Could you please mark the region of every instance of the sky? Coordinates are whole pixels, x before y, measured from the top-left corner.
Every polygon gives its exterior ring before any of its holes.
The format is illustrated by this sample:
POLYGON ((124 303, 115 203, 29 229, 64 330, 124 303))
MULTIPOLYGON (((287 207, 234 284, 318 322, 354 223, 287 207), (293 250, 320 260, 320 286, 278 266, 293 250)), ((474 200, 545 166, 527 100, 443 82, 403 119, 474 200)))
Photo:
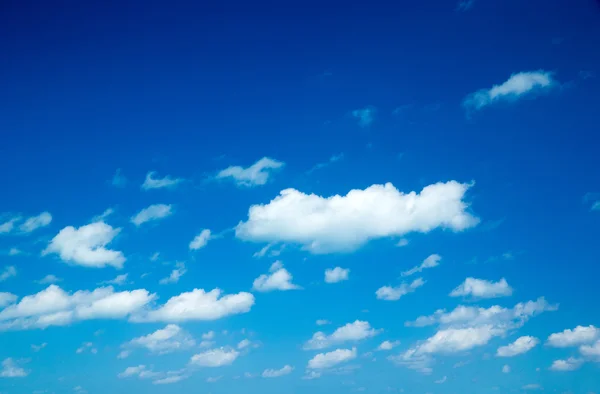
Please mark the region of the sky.
POLYGON ((600 4, 591 0, 442 0, 423 2, 227 2, 147 2, 3 2, 0 17, 0 166, 3 170, 0 198, 0 393, 258 393, 262 394, 379 393, 466 394, 544 392, 580 394, 600 393, 600 253, 597 245, 600 233, 600 134, 600 4))

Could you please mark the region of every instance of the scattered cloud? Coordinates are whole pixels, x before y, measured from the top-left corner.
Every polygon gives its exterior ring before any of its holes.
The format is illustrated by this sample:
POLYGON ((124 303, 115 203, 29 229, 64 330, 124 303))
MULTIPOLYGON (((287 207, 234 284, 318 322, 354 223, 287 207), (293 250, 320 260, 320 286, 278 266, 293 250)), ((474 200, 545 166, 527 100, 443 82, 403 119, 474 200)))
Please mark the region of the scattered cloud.
POLYGON ((0 369, 0 377, 5 378, 18 378, 25 377, 30 373, 24 369, 17 364, 12 358, 7 358, 2 361, 2 369, 0 369))
POLYGON ((314 333, 311 339, 307 341, 303 347, 306 350, 316 350, 323 349, 346 342, 355 342, 378 335, 382 331, 372 328, 369 323, 370 322, 357 320, 355 322, 347 324, 336 329, 330 336, 321 331, 314 333))
POLYGON ((383 342, 378 346, 377 350, 382 351, 387 351, 392 350, 392 349, 400 344, 400 341, 391 341, 387 340, 383 342))
POLYGON ((377 299, 388 301, 397 301, 403 296, 413 292, 418 288, 424 285, 425 281, 421 278, 417 278, 412 282, 410 284, 405 282, 395 287, 388 286, 384 286, 380 288, 376 291, 376 295, 377 299))
POLYGON ((208 292, 203 289, 195 289, 189 292, 185 292, 171 298, 163 305, 153 310, 143 312, 132 317, 132 320, 136 322, 172 322, 195 321, 207 321, 216 320, 231 315, 245 313, 249 312, 255 301, 254 297, 251 293, 243 292, 235 294, 223 295, 220 289, 216 288, 208 292))
POLYGON ((522 336, 517 339, 512 343, 508 345, 497 348, 496 356, 501 357, 513 357, 518 355, 523 354, 529 351, 539 344, 539 340, 537 338, 530 336, 522 336))
POLYGON ((80 354, 85 352, 89 349, 90 353, 95 354, 97 353, 97 349, 93 347, 93 343, 91 342, 85 342, 76 350, 76 354, 80 354))
POLYGON ((453 290, 450 294, 451 297, 465 297, 470 296, 476 299, 485 299, 503 297, 512 295, 513 290, 504 278, 497 282, 493 282, 485 280, 468 277, 463 283, 453 290))
POLYGON ((222 347, 215 349, 209 350, 202 353, 197 354, 191 357, 190 364, 201 367, 219 367, 229 365, 233 363, 239 355, 239 351, 222 347))
POLYGON ((310 360, 309 360, 307 368, 312 369, 324 369, 331 368, 339 364, 355 359, 357 356, 357 351, 355 347, 351 349, 337 349, 333 351, 326 353, 320 353, 315 356, 310 360))
POLYGON ((22 219, 19 217, 14 217, 0 224, 0 234, 6 234, 12 232, 14 228, 16 223, 22 219))
POLYGON ((433 268, 438 266, 441 260, 441 256, 437 254, 432 254, 425 259, 421 264, 401 273, 401 276, 410 276, 416 273, 421 273, 425 269, 433 268))
POLYGON ((118 285, 123 285, 127 283, 128 274, 123 274, 116 276, 114 279, 102 282, 101 283, 101 284, 118 285))
POLYGON ((558 84, 554 79, 552 73, 542 70, 536 71, 513 73, 508 80, 499 85, 495 85, 488 89, 482 89, 467 96, 463 102, 463 106, 469 111, 476 111, 498 102, 505 101, 516 101, 521 98, 527 96, 532 95, 533 93, 546 91, 554 87, 558 84))
POLYGON ((290 374, 293 370, 294 369, 290 365, 286 365, 280 369, 276 370, 272 369, 267 369, 263 371, 262 376, 264 378, 274 378, 279 377, 290 374))
POLYGON ((325 274, 325 282, 328 283, 336 283, 342 281, 348 280, 349 278, 349 274, 350 270, 339 267, 336 267, 332 269, 326 269, 325 274))
POLYGON ((372 106, 368 106, 361 109, 357 109, 351 112, 353 117, 358 120, 359 126, 365 128, 370 126, 374 121, 376 113, 376 108, 372 106))
POLYGON ((26 233, 30 233, 40 228, 48 226, 52 220, 52 215, 48 212, 42 212, 41 214, 27 218, 19 227, 19 231, 26 233))
POLYGON ((308 195, 294 189, 285 189, 268 204, 251 206, 248 213, 248 221, 240 222, 236 228, 236 236, 241 239, 258 242, 282 242, 299 244, 312 253, 348 252, 356 249, 373 239, 403 235, 410 232, 426 233, 438 228, 445 228, 454 231, 461 231, 477 225, 479 219, 468 213, 468 205, 463 199, 467 191, 472 185, 452 181, 427 186, 418 194, 414 192, 405 194, 396 189, 391 183, 371 186, 363 190, 352 190, 345 196, 322 197, 314 194, 308 195))
POLYGON ((301 287, 292 283, 293 276, 284 268, 280 261, 276 261, 270 268, 270 274, 263 274, 254 280, 253 285, 253 290, 261 292, 267 292, 276 290, 285 291, 302 289, 301 287))
POLYGON ((147 173, 145 180, 141 186, 142 190, 148 190, 166 188, 173 188, 180 184, 184 180, 181 178, 173 178, 168 175, 163 178, 156 178, 157 173, 155 171, 151 171, 147 173))
POLYGON ((138 227, 143 224, 152 221, 163 219, 173 214, 172 205, 160 204, 155 204, 143 209, 131 218, 131 222, 138 227))
POLYGON ((52 274, 48 274, 43 278, 37 281, 36 282, 36 283, 41 284, 51 284, 56 283, 62 281, 62 279, 57 277, 56 276, 52 274))
POLYGON ((203 229, 199 234, 195 236, 193 240, 190 242, 189 247, 190 250, 197 250, 202 248, 206 246, 211 237, 211 231, 208 229, 203 229))
POLYGON ((165 327, 145 336, 135 338, 122 346, 126 348, 131 348, 140 347, 146 349, 152 353, 163 354, 170 353, 176 351, 188 349, 194 347, 196 344, 195 340, 185 331, 179 326, 174 324, 170 324, 165 327))
POLYGON ((0 274, 0 282, 3 282, 17 275, 17 271, 15 267, 16 266, 5 266, 3 270, 0 274))
POLYGON ((98 268, 102 268, 108 266, 112 266, 118 269, 122 268, 125 258, 122 252, 108 249, 106 247, 120 232, 121 228, 114 228, 103 222, 96 222, 76 228, 71 226, 63 228, 50 242, 41 255, 53 254, 57 254, 64 262, 87 267, 98 268))
POLYGON ((264 157, 245 169, 240 166, 231 166, 219 172, 216 177, 218 179, 232 179, 238 186, 251 187, 265 185, 275 170, 281 169, 285 164, 282 162, 266 157, 264 157))
POLYGON ((179 280, 187 271, 185 264, 182 262, 177 262, 176 264, 176 268, 171 272, 169 276, 164 278, 159 281, 159 284, 170 284, 177 283, 179 280))
POLYGON ((548 338, 546 344, 553 347, 562 348, 582 345, 591 343, 600 337, 600 329, 592 325, 587 326, 578 326, 573 329, 567 329, 561 332, 551 334, 548 338))
POLYGON ((566 371, 573 371, 579 368, 583 364, 584 360, 572 357, 571 357, 566 360, 555 360, 552 364, 549 369, 553 371, 565 372, 566 371))
POLYGON ((144 365, 137 365, 139 366, 128 367, 122 372, 117 375, 120 379, 132 377, 137 377, 141 379, 155 379, 162 375, 161 373, 152 371, 153 370, 149 369, 144 365))
POLYGON ((510 374, 511 369, 509 365, 504 365, 502 369, 502 373, 508 374, 509 372, 510 374))

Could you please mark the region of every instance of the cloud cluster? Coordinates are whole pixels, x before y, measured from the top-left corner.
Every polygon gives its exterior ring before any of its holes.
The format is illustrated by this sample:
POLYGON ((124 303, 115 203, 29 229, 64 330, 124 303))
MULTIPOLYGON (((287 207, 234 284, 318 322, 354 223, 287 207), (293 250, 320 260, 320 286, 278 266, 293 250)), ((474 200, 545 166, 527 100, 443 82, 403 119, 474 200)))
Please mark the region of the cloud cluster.
POLYGON ((284 189, 277 197, 267 204, 254 205, 250 207, 247 221, 239 223, 236 228, 236 236, 241 239, 257 242, 279 242, 299 244, 312 253, 325 253, 351 251, 356 249, 373 239, 398 236, 411 232, 426 233, 438 228, 443 228, 455 231, 462 231, 478 224, 479 219, 468 212, 468 205, 464 200, 466 192, 473 185, 450 181, 427 186, 420 192, 402 193, 390 183, 383 185, 373 185, 363 190, 353 190, 342 196, 323 197, 313 194, 306 194, 294 189, 284 189))

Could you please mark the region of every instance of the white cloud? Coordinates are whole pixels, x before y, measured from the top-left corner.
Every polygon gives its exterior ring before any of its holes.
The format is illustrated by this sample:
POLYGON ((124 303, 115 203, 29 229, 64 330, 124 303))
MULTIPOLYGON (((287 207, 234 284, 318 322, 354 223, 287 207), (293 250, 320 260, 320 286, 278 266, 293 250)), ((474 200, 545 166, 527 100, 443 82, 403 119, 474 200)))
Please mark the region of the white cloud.
POLYGON ((118 359, 125 359, 130 356, 131 352, 130 350, 122 350, 117 356, 118 359))
POLYGON ((571 357, 566 360, 555 360, 552 364, 549 369, 553 371, 557 371, 561 372, 568 371, 573 371, 579 368, 583 364, 584 360, 571 357))
POLYGON ((264 378, 274 378, 290 374, 293 370, 294 369, 290 365, 286 365, 280 369, 276 370, 272 369, 267 369, 263 371, 262 376, 264 378))
POLYGON ((203 229, 198 235, 194 237, 194 239, 190 242, 189 247, 190 250, 197 250, 203 248, 211 238, 211 231, 208 229, 203 229))
POLYGON ((246 339, 242 339, 237 345, 237 348, 241 350, 247 348, 252 344, 250 340, 246 339))
POLYGON ((106 287, 98 288, 92 291, 83 290, 70 294, 55 285, 51 285, 45 289, 33 295, 23 297, 18 303, 12 304, 0 311, 0 331, 7 330, 13 330, 43 328, 50 326, 64 326, 80 320, 105 319, 121 319, 139 311, 157 297, 143 289, 119 292, 114 292, 113 287, 106 287))
POLYGON ((336 267, 332 269, 327 269, 325 272, 325 282, 328 283, 336 283, 342 281, 348 280, 350 270, 339 267, 336 267))
POLYGON ((434 383, 438 384, 442 384, 446 382, 447 380, 447 376, 444 376, 444 377, 440 379, 435 381, 434 383))
POLYGON ((325 319, 319 319, 316 321, 316 325, 320 326, 325 325, 331 324, 331 322, 325 319))
POLYGON ((14 217, 0 224, 0 234, 4 234, 12 232, 16 223, 22 219, 19 217, 14 217))
POLYGON ((233 349, 229 349, 223 347, 215 349, 209 350, 205 352, 197 354, 191 357, 190 363, 197 366, 204 367, 219 367, 229 365, 233 363, 237 358, 239 356, 239 352, 233 349))
POLYGON ((489 89, 482 89, 467 96, 463 102, 463 106, 468 110, 479 110, 489 105, 503 101, 515 101, 522 97, 549 90, 558 84, 554 79, 552 73, 541 70, 537 71, 521 72, 511 75, 508 80, 499 85, 495 85, 489 89))
POLYGON ((373 123, 376 113, 376 108, 372 106, 369 106, 364 108, 352 111, 352 116, 357 119, 360 126, 363 127, 369 127, 373 123))
POLYGON ((84 342, 76 351, 76 353, 79 354, 83 353, 87 350, 89 349, 92 354, 96 354, 97 353, 97 349, 95 348, 93 348, 93 343, 91 342, 84 342))
POLYGON ((171 298, 163 305, 153 310, 142 313, 132 317, 132 321, 178 322, 198 320, 201 321, 207 321, 216 320, 231 315, 245 313, 249 312, 254 303, 254 297, 251 293, 243 292, 227 295, 223 295, 220 289, 216 288, 208 292, 203 289, 195 289, 189 292, 185 292, 171 298))
POLYGON ((357 351, 355 347, 351 349, 337 349, 333 351, 326 353, 322 353, 318 354, 311 359, 308 363, 308 369, 324 369, 333 367, 339 364, 355 359, 357 356, 357 351))
POLYGON ((148 222, 162 219, 172 215, 173 212, 172 205, 160 204, 155 204, 143 209, 131 218, 131 222, 138 227, 143 224, 148 222))
POLYGON ((600 337, 600 329, 592 325, 588 326, 576 326, 573 330, 567 329, 559 333, 554 333, 549 336, 547 340, 547 345, 560 348, 583 345, 588 344, 600 337))
POLYGON ((9 249, 8 255, 11 256, 15 256, 23 254, 23 251, 15 247, 13 247, 9 249))
POLYGON ((140 186, 143 190, 147 190, 165 188, 173 188, 179 184, 184 180, 180 178, 173 178, 168 175, 163 178, 154 178, 157 174, 154 170, 147 173, 144 183, 140 186))
POLYGON ((119 285, 123 285, 127 283, 128 274, 123 274, 116 276, 114 279, 102 282, 102 284, 119 285))
POLYGON ((513 290, 504 278, 497 282, 493 282, 485 280, 468 277, 465 281, 456 288, 450 293, 451 297, 471 296, 474 298, 478 298, 485 299, 503 297, 512 295, 513 290))
POLYGON ((580 346, 579 350, 582 355, 587 357, 597 359, 595 360, 600 361, 600 340, 598 340, 592 345, 584 345, 580 346))
POLYGON ((154 379, 160 376, 161 373, 153 371, 149 369, 144 365, 139 365, 137 366, 127 367, 124 371, 118 374, 118 377, 121 378, 137 377, 141 379, 154 379))
POLYGON ((485 326, 462 328, 456 329, 452 328, 441 330, 428 339, 423 343, 417 347, 417 354, 452 353, 465 351, 480 346, 487 344, 492 337, 502 334, 502 331, 490 325, 483 325, 485 326))
POLYGON ((497 348, 496 356, 501 357, 513 357, 518 355, 523 354, 529 351, 539 344, 539 340, 537 338, 530 336, 522 336, 517 339, 512 343, 508 345, 497 348))
POLYGON ((438 266, 442 257, 437 254, 432 254, 425 259, 421 264, 407 271, 402 272, 400 276, 409 276, 421 272, 425 269, 433 268, 438 266))
POLYGON ((313 370, 309 371, 306 371, 305 375, 301 378, 305 380, 310 380, 319 378, 321 377, 321 373, 313 370))
POLYGON ((105 248, 120 232, 120 228, 114 228, 103 222, 96 222, 77 228, 70 226, 64 228, 52 239, 47 247, 42 253, 42 255, 53 254, 58 254, 61 259, 65 262, 87 267, 100 268, 107 266, 112 266, 118 269, 122 268, 125 258, 122 252, 105 248))
POLYGON ((3 271, 0 274, 0 282, 6 281, 8 279, 17 275, 17 271, 15 267, 13 266, 5 266, 3 271))
POLYGON ((274 170, 281 169, 284 165, 284 163, 267 157, 264 157, 245 169, 240 166, 231 166, 219 172, 216 176, 217 179, 223 179, 230 178, 234 180, 238 186, 245 186, 247 187, 258 186, 266 184, 274 170))
POLYGON ((36 282, 36 283, 41 284, 51 284, 56 283, 61 281, 63 280, 59 278, 52 274, 48 274, 43 278, 37 281, 36 282))
POLYGON ((48 212, 43 212, 36 216, 29 217, 26 221, 19 226, 19 230, 22 232, 29 233, 35 231, 35 230, 49 225, 52 220, 52 215, 48 212))
POLYGON ((400 344, 400 341, 391 341, 387 340, 383 342, 378 346, 377 350, 382 351, 387 351, 392 350, 392 349, 400 344))
POLYGON ((270 274, 263 274, 254 280, 253 285, 253 290, 261 292, 267 292, 277 290, 284 291, 301 289, 301 287, 292 283, 293 278, 291 274, 285 269, 280 261, 276 261, 270 268, 270 274))
POLYGON ((43 342, 45 343, 43 343, 39 345, 32 344, 31 347, 34 352, 38 352, 43 349, 47 346, 47 343, 43 342))
POLYGON ((12 358, 7 358, 2 361, 2 369, 0 369, 0 377, 7 378, 14 378, 25 377, 30 373, 24 369, 17 364, 12 358))
POLYGON ((384 185, 373 185, 363 190, 353 190, 344 196, 323 197, 313 194, 308 195, 294 189, 285 189, 269 203, 251 206, 248 213, 248 220, 237 225, 236 236, 241 239, 259 242, 279 242, 300 244, 313 253, 326 253, 350 251, 355 250, 372 239, 400 236, 410 232, 426 233, 438 228, 444 228, 459 231, 475 226, 480 220, 467 212, 468 204, 463 201, 466 192, 472 184, 461 184, 455 181, 426 186, 419 194, 415 192, 405 194, 396 189, 390 182, 384 185))
POLYGON ((103 221, 110 216, 115 212, 113 208, 107 208, 102 214, 94 216, 92 219, 92 222, 96 222, 103 221))
POLYGON ((177 283, 182 276, 186 273, 187 273, 187 270, 184 263, 182 262, 177 262, 176 264, 176 268, 172 271, 168 277, 164 278, 159 281, 159 284, 168 284, 177 283))
POLYGON ((327 335, 323 332, 317 332, 313 334, 312 338, 305 343, 304 348, 306 350, 322 349, 349 341, 355 342, 358 341, 375 336, 382 331, 375 329, 370 326, 369 322, 357 320, 355 322, 347 324, 335 330, 331 335, 327 335))
POLYGON ((504 365, 502 369, 502 372, 506 374, 510 373, 511 369, 509 365, 504 365))
POLYGON ((177 325, 173 324, 169 324, 164 328, 147 335, 133 339, 124 345, 124 347, 143 347, 153 353, 164 354, 180 350, 188 349, 195 346, 196 342, 190 335, 177 325))
POLYGON ((170 376, 156 380, 152 382, 155 385, 171 384, 176 383, 182 380, 187 378, 187 376, 181 375, 173 375, 175 376, 170 376))
POLYGON ((386 286, 379 288, 376 292, 377 298, 382 300, 389 301, 397 301, 403 296, 410 293, 414 292, 418 288, 424 285, 425 281, 421 278, 417 278, 417 279, 410 283, 403 283, 398 286, 394 287, 386 286))

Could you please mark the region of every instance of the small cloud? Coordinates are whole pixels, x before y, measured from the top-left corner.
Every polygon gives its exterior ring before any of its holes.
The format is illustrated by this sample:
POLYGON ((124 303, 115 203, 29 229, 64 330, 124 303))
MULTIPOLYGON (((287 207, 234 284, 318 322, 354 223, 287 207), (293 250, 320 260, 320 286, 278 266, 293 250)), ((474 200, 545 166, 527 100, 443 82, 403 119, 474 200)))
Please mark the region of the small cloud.
POLYGON ((142 189, 147 191, 148 190, 166 188, 173 188, 180 184, 184 180, 181 178, 173 178, 168 175, 162 178, 157 178, 155 177, 157 173, 155 171, 151 171, 147 173, 144 183, 141 186, 142 189))
POLYGON ((447 380, 447 376, 444 376, 444 377, 440 379, 435 381, 436 384, 442 384, 446 382, 447 380))
POLYGON ((17 364, 12 358, 7 358, 2 361, 2 367, 0 370, 0 377, 5 378, 18 378, 25 377, 30 373, 24 369, 17 364))
POLYGON ((335 283, 348 280, 349 278, 349 274, 350 270, 339 267, 336 267, 332 269, 327 269, 325 272, 325 282, 328 283, 335 283))
POLYGON ((48 274, 43 278, 37 281, 36 282, 36 283, 41 284, 51 284, 56 283, 61 281, 63 280, 59 278, 54 275, 50 274, 48 274))
POLYGON ((4 270, 0 273, 0 282, 1 282, 5 281, 12 277, 14 277, 17 275, 17 271, 15 267, 16 266, 5 266, 4 270))
POLYGON ((377 299, 388 301, 397 301, 403 296, 413 292, 418 288, 424 285, 425 281, 421 278, 417 278, 417 279, 410 283, 403 283, 397 287, 386 286, 379 288, 376 292, 377 299))
POLYGON ((416 273, 419 273, 426 269, 437 267, 442 259, 440 255, 436 254, 432 254, 425 259, 421 264, 401 273, 401 276, 405 277, 406 276, 410 276, 416 273))
POLYGON ((332 323, 331 322, 327 320, 324 319, 320 319, 316 321, 316 325, 320 326, 324 325, 328 325, 332 323))
POLYGON ((167 217, 173 214, 172 205, 160 204, 155 204, 143 209, 131 218, 131 222, 138 227, 143 224, 148 222, 162 219, 167 217))
POLYGON ((409 241, 405 238, 401 238, 396 244, 397 247, 403 247, 408 245, 409 243, 409 241))
POLYGON ((352 112, 352 116, 358 120, 359 126, 364 128, 368 127, 373 123, 376 113, 376 108, 372 106, 368 106, 361 109, 357 109, 352 112))
POLYGON ((52 215, 48 212, 43 212, 38 215, 27 218, 24 223, 19 226, 19 230, 24 233, 30 233, 40 228, 48 226, 52 220, 52 215))
POLYGON ((103 221, 114 213, 114 209, 110 208, 107 208, 102 214, 95 216, 92 218, 92 222, 96 222, 103 221))
POLYGON ((543 390, 542 386, 538 384, 528 384, 521 387, 523 388, 521 389, 526 390, 543 390))
POLYGON ((392 350, 392 349, 400 344, 400 341, 389 341, 387 340, 383 342, 378 346, 377 350, 382 351, 387 351, 392 350))
POLYGON ((571 357, 566 360, 555 360, 549 369, 553 371, 562 372, 572 371, 576 370, 580 368, 584 361, 583 359, 579 359, 571 357))
POLYGON ((32 344, 31 347, 34 352, 38 352, 43 349, 47 346, 47 343, 43 343, 39 345, 32 344))
POLYGON ((503 277, 499 282, 494 282, 470 277, 465 279, 465 281, 450 293, 450 297, 460 297, 471 296, 476 299, 485 299, 503 297, 512 295, 513 289, 503 277))
POLYGON ((190 250, 197 250, 203 248, 211 238, 211 231, 208 229, 204 229, 199 233, 201 234, 196 235, 192 241, 190 242, 189 247, 190 250))
POLYGON ((313 172, 317 170, 322 169, 343 159, 345 154, 341 153, 340 154, 334 155, 329 158, 326 162, 319 163, 314 166, 309 170, 308 169, 307 174, 311 174, 313 172))
POLYGON ((239 186, 248 187, 261 186, 266 184, 274 171, 282 168, 285 164, 285 163, 266 157, 264 157, 245 169, 240 166, 231 166, 221 171, 216 175, 216 179, 231 179, 239 186))
POLYGON ((282 266, 281 262, 277 261, 271 267, 270 274, 264 274, 255 279, 253 283, 253 290, 261 292, 267 292, 276 290, 285 291, 303 289, 299 286, 292 283, 293 276, 282 266))
POLYGON ((122 173, 121 168, 117 169, 112 179, 111 184, 115 187, 121 188, 125 187, 127 183, 127 179, 122 173))
POLYGON ((97 353, 97 349, 94 348, 92 342, 84 342, 76 351, 76 353, 79 354, 86 352, 88 350, 91 352, 89 353, 95 354, 97 353))
POLYGON ((294 368, 289 365, 286 365, 280 369, 277 370, 273 369, 267 369, 263 371, 262 376, 264 378, 274 378, 279 377, 290 374, 293 370, 294 368))
POLYGON ((509 365, 504 365, 502 369, 502 372, 506 374, 509 373, 510 373, 511 369, 509 365))
POLYGON ((118 275, 118 276, 111 280, 101 282, 100 284, 118 285, 122 285, 126 283, 127 282, 128 274, 121 274, 123 275, 118 275))
POLYGON ((468 10, 472 8, 475 3, 476 0, 460 0, 457 5, 457 11, 461 11, 463 12, 468 10))
POLYGON ((11 247, 8 253, 9 256, 16 256, 24 253, 19 249, 15 247, 11 247))
POLYGON ((177 268, 173 270, 169 276, 160 280, 158 284, 168 284, 177 283, 182 276, 187 272, 187 270, 184 263, 182 262, 177 262, 176 265, 177 268))

